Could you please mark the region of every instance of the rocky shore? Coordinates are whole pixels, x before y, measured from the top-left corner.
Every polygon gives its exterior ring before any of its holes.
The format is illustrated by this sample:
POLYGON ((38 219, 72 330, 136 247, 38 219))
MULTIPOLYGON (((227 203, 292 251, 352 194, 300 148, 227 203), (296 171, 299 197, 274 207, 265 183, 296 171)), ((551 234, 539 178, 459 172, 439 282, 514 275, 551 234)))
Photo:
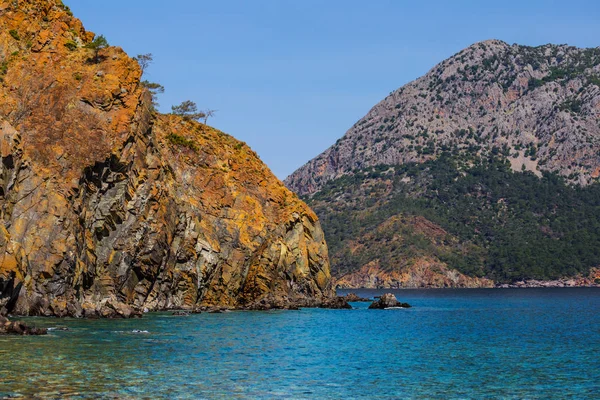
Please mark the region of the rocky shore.
POLYGON ((0 315, 0 335, 43 335, 47 334, 47 329, 43 328, 37 328, 28 326, 20 321, 11 321, 7 318, 0 315))
POLYGON ((145 310, 193 309, 201 306, 235 308, 293 307, 308 304, 321 305, 333 296, 327 245, 318 217, 303 201, 285 187, 247 144, 187 116, 156 113, 151 95, 144 87, 141 68, 137 60, 127 55, 121 48, 108 46, 95 52, 89 48, 96 37, 57 0, 30 0, 0 3, 0 60, 4 61, 0 91, 0 219, 0 314, 92 318, 125 318, 138 316, 145 310), (31 45, 14 38, 20 33, 31 45))
POLYGON ((377 309, 400 308, 409 308, 412 306, 407 303, 403 303, 398 301, 394 294, 386 293, 381 296, 371 304, 368 308, 371 309, 377 309))
POLYGON ((344 296, 343 297, 344 300, 348 302, 370 302, 371 300, 372 299, 366 298, 364 298, 360 297, 354 293, 349 293, 344 296))
POLYGON ((537 280, 533 280, 519 281, 509 284, 497 284, 494 288, 548 288, 571 287, 600 287, 600 282, 587 282, 589 281, 582 282, 577 279, 558 279, 560 280, 543 281, 537 280))
POLYGON ((567 277, 554 280, 536 280, 534 279, 517 281, 510 283, 498 283, 494 286, 497 288, 540 288, 547 287, 545 288, 558 287, 600 287, 600 268, 591 268, 587 276, 580 275, 573 277, 567 277))
POLYGON ((359 289, 363 288, 378 289, 428 288, 476 288, 493 287, 494 283, 491 279, 471 277, 464 275, 441 262, 427 257, 421 257, 403 268, 387 270, 375 262, 368 263, 355 272, 338 277, 335 282, 335 286, 340 289, 359 289))

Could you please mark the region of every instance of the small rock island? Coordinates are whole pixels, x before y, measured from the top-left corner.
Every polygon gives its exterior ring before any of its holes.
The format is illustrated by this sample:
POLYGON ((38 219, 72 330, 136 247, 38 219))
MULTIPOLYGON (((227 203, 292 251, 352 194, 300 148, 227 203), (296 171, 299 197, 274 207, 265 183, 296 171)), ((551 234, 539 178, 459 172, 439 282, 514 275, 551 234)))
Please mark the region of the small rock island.
POLYGON ((399 308, 409 308, 412 306, 407 303, 403 303, 398 301, 394 294, 386 293, 379 297, 379 299, 374 301, 368 308, 371 309, 378 309, 399 308))

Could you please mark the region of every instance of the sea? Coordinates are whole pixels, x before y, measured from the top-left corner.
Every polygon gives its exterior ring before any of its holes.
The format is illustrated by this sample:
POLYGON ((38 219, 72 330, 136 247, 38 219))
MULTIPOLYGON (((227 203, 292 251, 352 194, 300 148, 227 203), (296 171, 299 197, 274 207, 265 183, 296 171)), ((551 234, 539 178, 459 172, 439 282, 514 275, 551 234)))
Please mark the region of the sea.
POLYGON ((399 300, 413 305, 408 309, 368 310, 369 303, 352 303, 353 310, 304 309, 293 311, 237 311, 218 314, 203 313, 177 317, 170 312, 150 313, 140 319, 102 320, 41 318, 22 318, 26 323, 52 329, 47 336, 0 336, 0 398, 85 399, 320 399, 600 399, 600 288, 516 288, 501 289, 351 290, 360 296, 372 298, 386 292, 393 292, 399 300))

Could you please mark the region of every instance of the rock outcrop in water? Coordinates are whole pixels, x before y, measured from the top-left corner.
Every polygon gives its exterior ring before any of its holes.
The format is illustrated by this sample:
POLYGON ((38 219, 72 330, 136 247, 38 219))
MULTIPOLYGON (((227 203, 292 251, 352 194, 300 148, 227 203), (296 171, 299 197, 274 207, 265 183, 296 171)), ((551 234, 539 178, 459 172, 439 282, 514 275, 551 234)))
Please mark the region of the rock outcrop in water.
POLYGON ((7 318, 0 315, 0 335, 43 335, 47 334, 47 329, 43 328, 37 328, 28 326, 20 321, 9 321, 7 318))
POLYGON ((367 298, 364 298, 360 297, 354 293, 349 293, 342 298, 348 302, 370 302, 371 300, 367 298))
POLYGON ((272 174, 247 145, 213 128, 172 115, 160 115, 153 111, 149 95, 140 84, 141 67, 118 47, 109 47, 98 52, 85 48, 94 38, 59 0, 30 0, 26 1, 0 1, 0 221, 0 308, 5 312, 28 315, 128 317, 146 310, 208 306, 245 307, 267 297, 289 304, 320 304, 332 295, 326 242, 316 215, 272 174))
POLYGON ((403 303, 398 301, 394 294, 389 293, 381 295, 379 299, 376 300, 367 308, 372 309, 377 309, 398 308, 410 308, 411 306, 407 303, 403 303))

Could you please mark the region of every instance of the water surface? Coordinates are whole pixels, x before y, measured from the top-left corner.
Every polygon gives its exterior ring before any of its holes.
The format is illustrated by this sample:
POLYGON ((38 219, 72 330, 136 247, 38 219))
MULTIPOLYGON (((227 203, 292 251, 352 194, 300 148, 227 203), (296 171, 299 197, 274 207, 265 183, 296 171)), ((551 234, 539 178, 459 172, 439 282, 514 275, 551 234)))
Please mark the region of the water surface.
MULTIPOLYGON (((395 310, 367 310, 368 303, 353 303, 354 310, 305 309, 298 311, 238 312, 180 317, 165 313, 146 314, 143 319, 121 320, 91 320, 26 318, 27 323, 48 327, 66 326, 69 331, 54 331, 43 337, 0 337, 0 397, 85 398, 306 398, 332 399, 459 398, 596 398, 600 393, 600 290, 596 288, 557 288, 553 289, 409 290, 395 291, 399 300, 411 303, 414 308, 395 310)), ((385 291, 358 290, 356 294, 371 297, 385 291)))

